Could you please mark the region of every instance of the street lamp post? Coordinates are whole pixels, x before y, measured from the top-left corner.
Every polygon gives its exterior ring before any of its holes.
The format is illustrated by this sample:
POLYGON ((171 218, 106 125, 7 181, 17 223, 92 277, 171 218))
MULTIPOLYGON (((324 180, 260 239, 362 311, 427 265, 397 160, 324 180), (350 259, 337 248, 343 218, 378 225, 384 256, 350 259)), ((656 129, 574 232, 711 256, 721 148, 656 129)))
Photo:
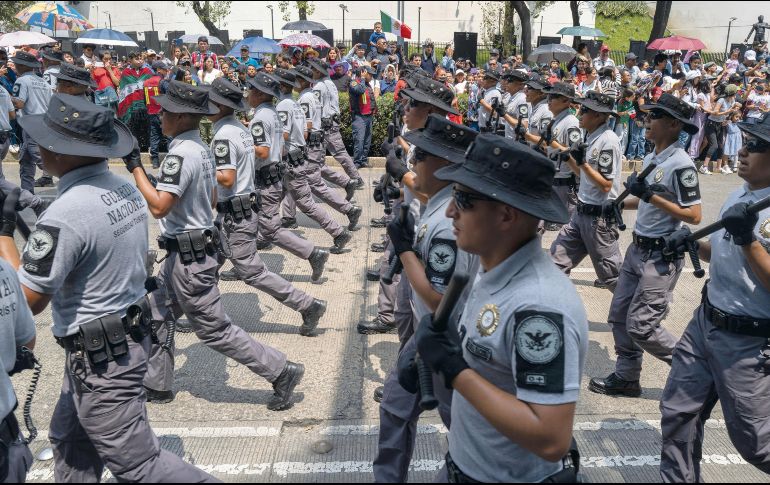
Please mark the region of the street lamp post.
POLYGON ((109 22, 109 26, 110 30, 112 30, 111 13, 107 11, 103 12, 108 15, 109 22))
POLYGON ((275 39, 274 30, 274 24, 273 17, 274 19, 273 12, 273 7, 272 5, 268 5, 267 8, 270 10, 271 14, 271 38, 274 39, 275 39))
POLYGON ((143 10, 150 13, 151 19, 151 25, 152 31, 155 31, 154 24, 154 18, 152 10, 148 8, 144 8, 143 10))
POLYGON ((339 6, 341 8, 342 12, 342 41, 344 44, 345 32, 345 14, 348 10, 347 6, 341 3, 339 6))
POLYGON ((728 52, 729 46, 729 42, 731 29, 731 25, 737 18, 732 16, 729 20, 727 36, 725 47, 725 54, 726 58, 729 57, 729 50, 728 52))
POLYGON ((421 11, 422 7, 418 7, 418 49, 420 48, 421 44, 421 11))

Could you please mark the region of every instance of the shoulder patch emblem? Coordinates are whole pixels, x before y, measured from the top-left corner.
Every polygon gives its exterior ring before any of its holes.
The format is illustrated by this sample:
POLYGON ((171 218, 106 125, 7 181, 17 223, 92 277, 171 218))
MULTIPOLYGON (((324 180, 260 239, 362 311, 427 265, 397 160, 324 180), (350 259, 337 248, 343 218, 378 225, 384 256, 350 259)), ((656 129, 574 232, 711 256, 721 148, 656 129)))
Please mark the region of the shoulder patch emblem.
POLYGON ((579 143, 581 140, 582 136, 581 132, 579 128, 572 128, 568 130, 568 139, 570 144, 579 143))
POLYGON ((180 180, 183 161, 183 157, 175 155, 167 155, 164 159, 161 166, 161 177, 159 183, 164 184, 178 185, 180 180))
POLYGON ((545 132, 547 130, 549 123, 550 125, 551 119, 542 119, 540 123, 540 130, 541 132, 545 132))
POLYGON ((230 149, 228 141, 221 140, 214 143, 214 150, 213 150, 217 165, 223 165, 229 162, 230 149))
POLYGON ((518 114, 524 118, 528 117, 529 115, 529 108, 527 104, 520 104, 518 108, 518 114))
POLYGON ((683 186, 689 188, 695 187, 698 183, 698 179, 697 174, 695 170, 690 168, 680 172, 679 176, 683 186))
POLYGON ((300 105, 304 114, 304 116, 308 119, 312 118, 311 117, 310 108, 310 104, 308 103, 301 103, 300 105))
POLYGON ((760 227, 759 231, 761 236, 767 239, 770 239, 770 218, 764 221, 760 227))
POLYGON ((552 131, 552 135, 553 137, 557 137, 559 135, 560 131, 558 128, 553 128, 552 131))
POLYGON ((279 111, 278 114, 280 121, 282 122, 284 126, 288 126, 288 113, 284 111, 279 111))
POLYGON ((499 324, 500 318, 499 308, 494 304, 487 304, 482 309, 478 316, 476 325, 479 333, 482 337, 487 337, 493 334, 496 330, 499 324))
POLYGON ((24 249, 24 253, 27 258, 32 261, 38 261, 49 255, 54 248, 54 240, 52 235, 47 231, 43 229, 34 231, 31 235, 24 249))
POLYGON ((22 262, 23 269, 30 274, 43 277, 49 277, 52 268, 59 236, 59 228, 40 224, 30 235, 23 251, 22 262))
POLYGON ((251 128, 251 132, 253 139, 255 143, 263 143, 267 141, 267 139, 264 128, 263 122, 259 121, 255 121, 251 128))
POLYGON ((316 98, 320 101, 321 97, 321 91, 319 90, 314 90, 313 92, 316 98))
POLYGON ((517 353, 528 362, 532 364, 546 364, 552 362, 559 354, 563 346, 563 337, 560 328, 551 320, 547 317, 542 315, 534 315, 525 319, 519 324, 515 334, 515 341, 517 353))
POLYGON ((443 243, 439 243, 430 248, 427 261, 431 268, 433 270, 438 273, 446 273, 451 272, 454 266, 456 258, 456 250, 448 244, 443 243))

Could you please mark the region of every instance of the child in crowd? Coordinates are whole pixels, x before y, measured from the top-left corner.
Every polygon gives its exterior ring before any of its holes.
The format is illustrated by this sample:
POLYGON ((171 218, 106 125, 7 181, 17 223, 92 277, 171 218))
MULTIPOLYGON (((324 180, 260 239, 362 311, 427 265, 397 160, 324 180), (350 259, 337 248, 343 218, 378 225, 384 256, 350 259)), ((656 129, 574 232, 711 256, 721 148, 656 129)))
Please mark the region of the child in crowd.
POLYGON ((375 51, 377 42, 380 38, 385 39, 386 37, 382 29, 382 22, 374 22, 374 31, 371 35, 369 41, 369 51, 375 51))
POLYGON ((622 92, 622 98, 618 105, 618 120, 615 132, 620 137, 621 145, 621 153, 625 153, 628 145, 630 126, 631 120, 636 117, 636 112, 634 108, 634 91, 630 89, 626 88, 622 92))
POLYGON ((730 116, 726 126, 726 132, 727 132, 724 150, 725 157, 727 157, 730 169, 734 172, 737 170, 737 166, 738 153, 742 145, 742 133, 736 124, 742 120, 740 111, 736 111, 730 116))

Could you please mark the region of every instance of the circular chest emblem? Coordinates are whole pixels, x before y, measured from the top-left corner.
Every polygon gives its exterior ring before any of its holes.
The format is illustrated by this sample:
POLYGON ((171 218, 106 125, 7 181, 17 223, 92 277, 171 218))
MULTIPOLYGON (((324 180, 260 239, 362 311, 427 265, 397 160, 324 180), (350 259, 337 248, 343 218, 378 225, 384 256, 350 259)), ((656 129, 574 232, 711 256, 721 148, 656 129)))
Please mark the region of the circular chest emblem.
POLYGON ((664 172, 663 169, 659 169, 656 173, 654 179, 655 183, 657 183, 661 182, 664 176, 664 172))
POLYGON ((760 231, 761 236, 767 239, 770 239, 770 219, 766 219, 762 224, 760 227, 760 231))
POLYGON ((546 317, 536 315, 526 318, 520 325, 516 332, 515 341, 517 352, 527 361, 534 364, 546 364, 552 361, 559 355, 562 345, 562 335, 556 324, 546 317))
POLYGON ((431 267, 438 273, 448 273, 453 268, 456 257, 454 249, 450 246, 446 244, 437 244, 430 249, 428 257, 428 261, 431 267))
POLYGON ((215 156, 220 158, 223 157, 227 156, 229 152, 228 144, 226 143, 218 143, 220 144, 216 144, 214 150, 215 156))
POLYGON ((167 175, 174 175, 178 173, 181 168, 181 163, 178 157, 174 156, 168 156, 163 160, 162 172, 167 175))
POLYGON ((427 224, 423 224, 420 228, 416 237, 416 238, 415 242, 419 244, 427 233, 428 228, 427 224))
POLYGON ((680 179, 683 185, 688 188, 691 188, 696 186, 698 182, 697 174, 694 169, 689 169, 681 173, 680 179))
POLYGON ((37 230, 30 235, 24 250, 26 255, 30 260, 37 261, 46 257, 52 250, 54 246, 54 241, 52 235, 48 232, 44 230, 37 230))
POLYGON ((264 134, 264 130, 262 126, 255 124, 252 128, 251 133, 252 131, 252 135, 256 137, 260 137, 264 134))
POLYGON ((569 139, 570 143, 577 143, 579 142, 581 138, 581 134, 579 130, 571 130, 569 133, 569 139))
POLYGON ((487 304, 482 309, 477 319, 477 329, 480 335, 487 337, 495 332, 499 324, 500 315, 499 314, 499 310, 497 306, 493 304, 487 304))

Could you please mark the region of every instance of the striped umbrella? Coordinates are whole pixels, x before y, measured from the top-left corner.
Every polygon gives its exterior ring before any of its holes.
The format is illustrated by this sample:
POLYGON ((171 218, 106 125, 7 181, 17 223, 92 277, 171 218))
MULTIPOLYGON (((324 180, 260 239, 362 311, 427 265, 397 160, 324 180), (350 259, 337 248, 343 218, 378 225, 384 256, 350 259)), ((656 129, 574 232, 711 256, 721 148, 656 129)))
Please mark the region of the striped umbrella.
POLYGON ((30 6, 17 13, 15 17, 22 22, 31 26, 43 28, 52 31, 66 30, 78 32, 94 28, 80 13, 70 6, 52 2, 40 2, 30 6))
POLYGON ((323 39, 314 35, 305 33, 296 34, 290 35, 281 40, 278 44, 285 47, 292 46, 307 48, 307 47, 316 48, 330 48, 330 45, 323 39))

